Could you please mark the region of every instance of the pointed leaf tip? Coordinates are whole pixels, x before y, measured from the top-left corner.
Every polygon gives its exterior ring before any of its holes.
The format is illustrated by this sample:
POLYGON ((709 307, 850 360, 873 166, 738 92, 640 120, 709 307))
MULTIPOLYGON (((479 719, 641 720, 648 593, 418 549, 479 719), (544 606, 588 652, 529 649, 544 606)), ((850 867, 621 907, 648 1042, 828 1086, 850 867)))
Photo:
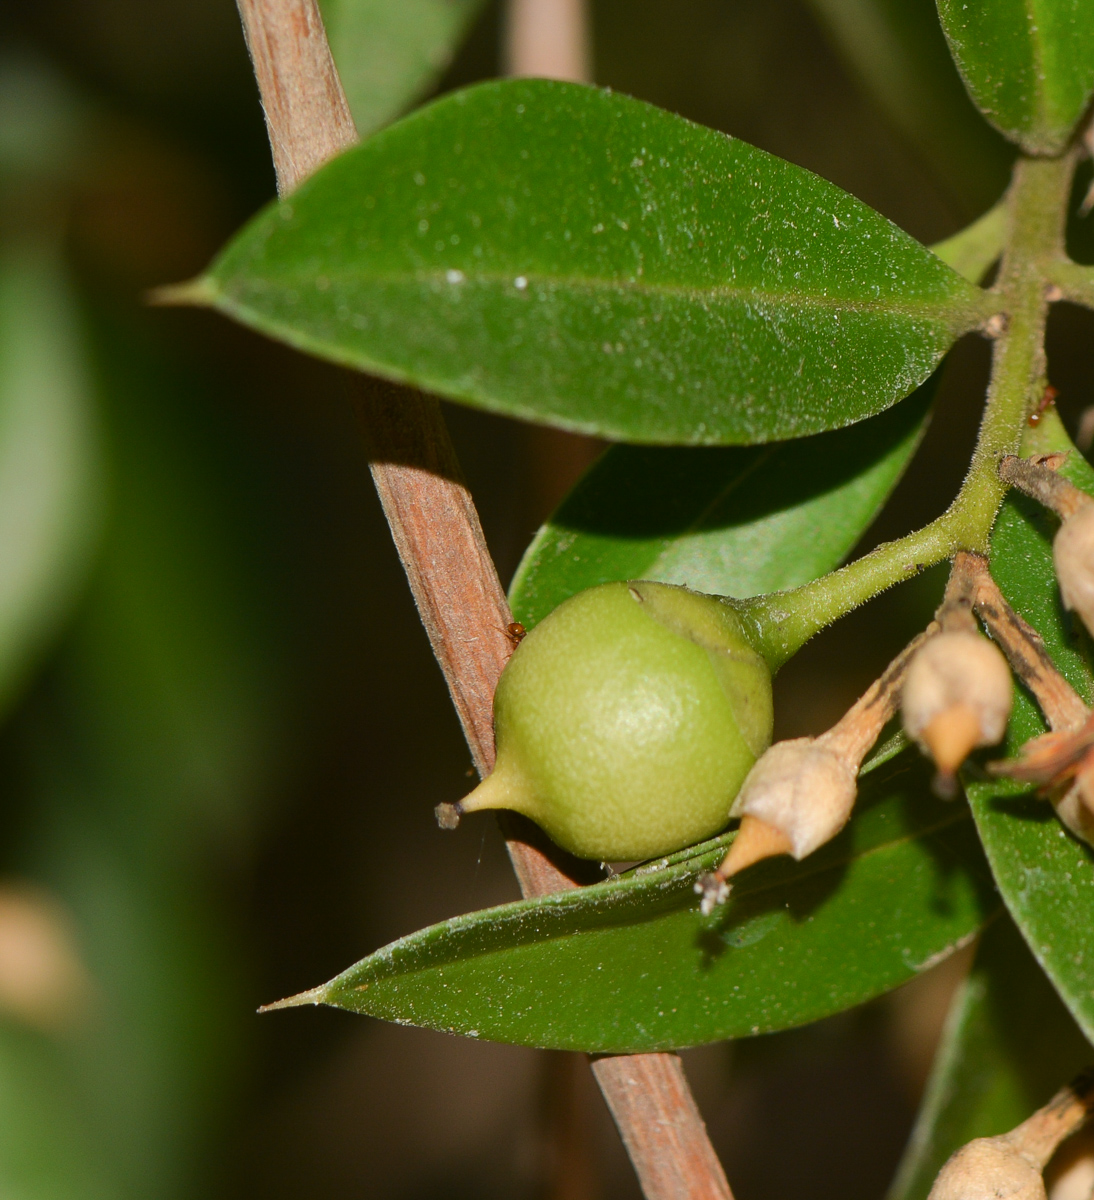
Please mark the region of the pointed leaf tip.
POLYGON ((146 302, 151 306, 199 306, 204 307, 213 304, 218 294, 218 290, 214 281, 209 276, 202 276, 182 283, 165 285, 149 290, 145 295, 146 302))
POLYGON ((326 985, 322 985, 262 1006, 256 1010, 259 1014, 311 1004, 318 1005, 325 1001, 326 985))

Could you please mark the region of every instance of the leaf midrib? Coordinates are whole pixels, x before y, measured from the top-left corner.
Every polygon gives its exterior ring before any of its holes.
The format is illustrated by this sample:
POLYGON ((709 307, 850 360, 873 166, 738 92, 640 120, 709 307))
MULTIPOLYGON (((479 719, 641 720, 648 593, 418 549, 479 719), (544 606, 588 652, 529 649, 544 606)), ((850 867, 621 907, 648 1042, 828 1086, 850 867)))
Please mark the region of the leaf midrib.
POLYGON ((1042 40, 1042 27, 1036 11, 1036 0, 1021 0, 1030 33, 1030 43, 1035 101, 1035 120, 1043 129, 1051 125, 1052 117, 1048 109, 1043 68, 1044 64, 1044 46, 1042 40))
MULTIPOLYGON (((343 274, 337 277, 338 286, 363 288, 373 285, 439 284, 452 289, 484 284, 511 292, 528 302, 534 301, 537 287, 547 286, 563 290, 598 292, 635 292, 653 297, 684 298, 697 303, 744 301, 793 309, 814 308, 860 313, 880 313, 946 321, 983 320, 989 315, 984 304, 977 304, 977 293, 947 302, 883 300, 859 300, 788 288, 784 293, 728 284, 698 287, 681 284, 600 278, 595 276, 535 274, 525 276, 528 285, 519 291, 513 287, 513 278, 522 276, 519 270, 502 273, 476 271, 457 283, 448 282, 445 271, 378 272, 357 278, 343 274)), ((211 278, 216 295, 234 304, 243 305, 234 295, 236 288, 221 284, 215 273, 211 278)), ((314 275, 301 282, 292 277, 275 279, 280 288, 314 288, 314 275)), ((315 293, 318 297, 330 296, 335 282, 332 278, 331 289, 315 293)))

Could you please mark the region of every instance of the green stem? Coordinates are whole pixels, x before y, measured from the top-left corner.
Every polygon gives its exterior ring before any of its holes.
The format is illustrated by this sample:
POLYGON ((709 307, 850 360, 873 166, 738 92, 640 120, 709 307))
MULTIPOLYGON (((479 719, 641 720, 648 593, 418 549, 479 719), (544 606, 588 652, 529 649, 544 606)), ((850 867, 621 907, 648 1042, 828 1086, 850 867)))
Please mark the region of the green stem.
POLYGON ((1051 281, 1059 290, 1060 298, 1094 309, 1094 267, 1077 264, 1071 261, 1060 261, 1052 265, 1049 277, 1051 281))
POLYGON ((1076 159, 1074 153, 1058 158, 1020 158, 1007 197, 1009 234, 994 293, 998 315, 987 324, 1000 326, 994 346, 991 379, 977 443, 964 484, 947 512, 918 531, 881 546, 848 566, 796 589, 736 603, 761 652, 775 670, 818 631, 887 588, 964 549, 986 553, 993 524, 1006 490, 996 471, 1002 455, 1018 452, 1025 421, 1045 391, 1044 333, 1051 288, 1065 258, 1063 242, 1067 200, 1076 159))

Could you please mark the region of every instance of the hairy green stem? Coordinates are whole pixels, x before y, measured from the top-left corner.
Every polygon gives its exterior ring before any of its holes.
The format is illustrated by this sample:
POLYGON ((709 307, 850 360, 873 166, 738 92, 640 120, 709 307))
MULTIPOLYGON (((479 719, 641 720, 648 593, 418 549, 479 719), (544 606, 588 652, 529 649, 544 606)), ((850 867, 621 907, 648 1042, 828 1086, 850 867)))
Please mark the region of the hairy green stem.
POLYGON ((989 388, 979 435, 968 473, 958 496, 943 515, 913 534, 881 546, 847 566, 796 589, 739 602, 736 606, 750 628, 759 649, 776 669, 818 631, 884 590, 963 549, 986 553, 993 523, 1006 491, 996 469, 1003 455, 1017 453, 1027 417, 1043 396, 1045 385, 1044 333, 1049 303, 1063 292, 1057 277, 1062 273, 1066 208, 1076 157, 1073 153, 1057 158, 1019 158, 1007 197, 1007 234, 998 281, 992 291, 996 314, 986 324, 985 333, 996 335, 989 388))
POLYGON ((1050 282, 1059 290, 1059 299, 1065 299, 1089 308, 1094 308, 1094 267, 1079 264, 1065 260, 1053 264, 1049 273, 1050 282))

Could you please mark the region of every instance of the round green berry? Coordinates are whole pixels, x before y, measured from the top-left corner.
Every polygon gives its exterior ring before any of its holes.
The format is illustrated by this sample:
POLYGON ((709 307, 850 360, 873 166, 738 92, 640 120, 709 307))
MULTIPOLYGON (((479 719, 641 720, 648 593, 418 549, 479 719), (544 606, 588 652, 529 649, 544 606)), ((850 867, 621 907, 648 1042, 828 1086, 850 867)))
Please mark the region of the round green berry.
POLYGON ((460 811, 507 807, 533 818, 559 845, 581 857, 610 861, 645 859, 673 851, 715 834, 725 826, 734 797, 753 763, 770 743, 772 724, 771 673, 748 641, 735 611, 724 601, 661 583, 605 583, 564 602, 522 640, 501 677, 494 702, 498 756, 495 770, 459 807, 460 811))

